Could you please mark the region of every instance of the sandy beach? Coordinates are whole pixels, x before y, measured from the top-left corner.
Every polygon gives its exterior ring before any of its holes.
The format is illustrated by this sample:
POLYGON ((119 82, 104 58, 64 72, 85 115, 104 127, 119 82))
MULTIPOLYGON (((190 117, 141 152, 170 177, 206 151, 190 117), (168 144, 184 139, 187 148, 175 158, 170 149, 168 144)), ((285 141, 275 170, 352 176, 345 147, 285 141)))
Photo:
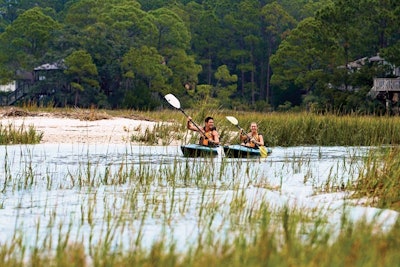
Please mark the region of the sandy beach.
POLYGON ((130 137, 134 134, 142 134, 147 128, 152 129, 156 122, 118 117, 111 117, 93 120, 83 120, 50 113, 26 114, 19 112, 12 112, 8 111, 0 113, 0 124, 4 126, 12 125, 18 128, 23 125, 26 127, 33 126, 36 131, 43 133, 43 137, 41 143, 90 143, 88 144, 104 143, 117 144, 130 142, 130 137))

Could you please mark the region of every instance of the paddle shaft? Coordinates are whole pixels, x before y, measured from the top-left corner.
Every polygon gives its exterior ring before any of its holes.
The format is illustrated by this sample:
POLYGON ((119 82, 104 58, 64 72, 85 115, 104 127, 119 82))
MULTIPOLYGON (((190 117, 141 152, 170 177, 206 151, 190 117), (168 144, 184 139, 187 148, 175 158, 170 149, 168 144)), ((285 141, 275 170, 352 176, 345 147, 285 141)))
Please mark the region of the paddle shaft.
MULTIPOLYGON (((246 131, 238 125, 238 121, 235 117, 229 116, 225 117, 233 124, 238 128, 241 130, 241 134, 244 133, 246 135, 247 139, 247 140, 251 140, 246 131)), ((259 148, 261 157, 265 158, 266 156, 267 158, 268 153, 267 149, 262 145, 255 144, 255 146, 257 146, 259 148)))
MULTIPOLYGON (((252 139, 248 136, 248 132, 247 132, 237 124, 236 126, 242 131, 244 131, 242 132, 246 135, 247 139, 247 140, 251 140, 252 139)), ((256 144, 255 145, 260 148, 261 147, 263 146, 256 144)))
MULTIPOLYGON (((171 105, 175 108, 180 110, 189 120, 196 128, 198 132, 199 132, 204 136, 205 140, 210 140, 207 136, 203 131, 203 130, 199 128, 199 127, 185 112, 181 107, 179 99, 178 99, 172 94, 168 94, 163 97, 168 101, 168 103, 171 105)), ((218 149, 217 151, 219 156, 224 156, 224 152, 223 148, 218 145, 217 144, 218 149)), ((191 130, 193 130, 192 128, 191 130)))
POLYGON ((250 141, 250 137, 249 137, 247 132, 241 127, 237 124, 236 123, 236 127, 239 129, 246 135, 248 141, 249 139, 250 141))
MULTIPOLYGON (((189 117, 181 107, 181 105, 179 99, 177 98, 172 94, 168 94, 163 97, 168 101, 168 103, 171 105, 175 108, 179 110, 188 118, 190 118, 189 117)), ((208 138, 205 134, 191 118, 190 121, 197 129, 207 140, 208 138)))
MULTIPOLYGON (((204 138, 208 140, 209 139, 205 134, 195 122, 191 119, 190 120, 190 121, 198 130, 204 137, 204 138)), ((179 108, 180 112, 181 111, 188 119, 189 117, 182 108, 179 108)))

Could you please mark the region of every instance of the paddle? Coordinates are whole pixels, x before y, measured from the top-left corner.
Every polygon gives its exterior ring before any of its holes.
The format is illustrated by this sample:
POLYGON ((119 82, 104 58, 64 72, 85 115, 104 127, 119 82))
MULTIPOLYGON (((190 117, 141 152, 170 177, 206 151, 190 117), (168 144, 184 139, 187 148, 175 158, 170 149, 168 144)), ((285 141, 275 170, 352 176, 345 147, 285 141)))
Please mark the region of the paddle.
MULTIPOLYGON (((231 116, 226 116, 226 119, 231 122, 231 123, 237 127, 242 131, 244 132, 247 137, 247 132, 242 128, 238 125, 238 121, 235 117, 231 116)), ((266 147, 264 146, 258 146, 258 147, 260 151, 260 156, 263 158, 267 157, 268 153, 266 147)))
MULTIPOLYGON (((164 96, 167 101, 175 108, 179 110, 188 118, 190 118, 189 117, 181 107, 180 101, 172 94, 168 94, 164 96)), ((191 118, 190 121, 199 131, 206 139, 208 139, 207 137, 194 121, 191 118)))
MULTIPOLYGON (((168 94, 164 96, 167 101, 175 108, 181 111, 185 116, 189 118, 189 117, 181 107, 180 102, 173 94, 168 94)), ((199 127, 191 118, 190 121, 198 130, 204 137, 205 139, 209 139, 205 134, 199 127)), ((219 151, 218 153, 220 153, 219 151)))

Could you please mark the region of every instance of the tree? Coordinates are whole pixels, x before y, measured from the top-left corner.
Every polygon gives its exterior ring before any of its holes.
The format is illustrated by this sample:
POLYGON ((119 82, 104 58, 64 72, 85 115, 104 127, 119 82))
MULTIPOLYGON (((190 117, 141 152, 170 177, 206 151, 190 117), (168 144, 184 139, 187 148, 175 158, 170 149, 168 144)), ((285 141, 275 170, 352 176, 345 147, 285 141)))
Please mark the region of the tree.
POLYGON ((63 72, 68 76, 70 83, 71 88, 75 91, 75 98, 74 105, 77 106, 79 99, 79 92, 84 91, 86 87, 99 88, 99 84, 97 78, 98 73, 96 66, 93 62, 91 55, 84 50, 75 51, 65 59, 66 70, 63 72))
POLYGON ((382 49, 381 52, 381 56, 391 63, 398 67, 400 66, 400 41, 397 41, 395 44, 387 48, 382 49))
POLYGON ((270 60, 271 55, 275 52, 278 46, 292 28, 294 28, 297 23, 294 18, 289 15, 277 2, 273 2, 273 3, 265 5, 262 9, 261 13, 265 24, 265 30, 267 46, 267 55, 266 82, 265 99, 267 103, 269 103, 270 91, 270 77, 271 73, 270 60))
POLYGON ((178 93, 180 92, 176 89, 180 89, 184 87, 188 90, 194 89, 198 83, 198 76, 202 69, 201 65, 196 64, 194 56, 189 55, 182 49, 178 49, 170 56, 170 60, 168 62, 168 67, 173 70, 173 74, 170 78, 170 84, 172 85, 170 89, 174 92, 178 93))
POLYGON ((124 93, 122 86, 125 81, 121 65, 124 55, 128 52, 131 47, 139 48, 142 46, 154 46, 157 39, 157 29, 154 22, 154 17, 141 10, 139 3, 128 0, 114 1, 115 0, 100 1, 84 0, 72 4, 66 15, 65 21, 68 26, 65 30, 67 36, 60 41, 61 45, 68 45, 63 49, 67 50, 77 48, 86 50, 91 55, 99 73, 99 78, 101 91, 109 97, 110 103, 114 108, 121 105, 123 99, 116 97, 124 93))
POLYGON ((16 19, 15 19, 11 25, 7 27, 5 32, 0 35, 0 42, 1 54, 0 59, 2 64, 0 64, 3 68, 9 68, 13 70, 31 70, 36 66, 43 63, 42 61, 50 49, 49 44, 54 37, 55 32, 60 28, 60 24, 47 15, 44 15, 41 9, 36 7, 24 12, 16 19))
POLYGON ((196 55, 197 60, 202 66, 202 71, 199 75, 201 82, 206 84, 211 85, 213 81, 213 74, 216 68, 217 55, 221 45, 221 39, 222 37, 220 23, 219 19, 212 10, 208 10, 206 6, 191 2, 186 7, 186 11, 189 15, 189 21, 192 37, 191 42, 192 46, 192 50, 196 55))
MULTIPOLYGON (((394 45, 399 39, 400 29, 399 31, 400 15, 400 2, 395 0, 363 0, 361 4, 363 12, 363 16, 361 19, 361 24, 359 28, 364 36, 368 36, 371 42, 370 46, 374 48, 376 53, 380 49, 394 45)), ((365 46, 368 43, 363 42, 365 46)))
MULTIPOLYGON (((234 36, 229 36, 231 41, 225 47, 222 51, 226 49, 231 50, 225 54, 231 59, 235 61, 236 68, 240 74, 239 77, 239 87, 240 95, 244 98, 246 84, 250 84, 250 94, 251 104, 254 105, 255 101, 255 95, 259 92, 255 79, 258 58, 256 55, 261 43, 261 17, 260 13, 259 2, 254 0, 246 0, 232 5, 223 20, 226 29, 231 29, 232 35, 234 36)), ((226 60, 224 61, 228 64, 226 60)))
MULTIPOLYGON (((177 13, 167 8, 161 8, 149 12, 154 18, 154 22, 156 26, 158 39, 155 46, 159 54, 163 56, 163 61, 166 65, 172 71, 170 79, 171 88, 180 88, 181 92, 184 86, 192 88, 196 86, 198 79, 197 77, 202 67, 195 63, 194 57, 189 55, 187 52, 190 48, 191 35, 188 27, 177 13)), ((184 13, 182 9, 179 13, 184 13)))
MULTIPOLYGON (((157 28, 157 40, 156 47, 158 51, 167 57, 172 53, 174 49, 189 49, 190 40, 191 36, 188 28, 183 21, 177 14, 170 10, 166 8, 161 8, 148 12, 155 18, 154 22, 157 28)), ((168 58, 165 59, 168 61, 168 58)))
POLYGON ((124 76, 129 79, 141 79, 145 81, 147 88, 151 91, 156 91, 166 87, 166 83, 169 77, 172 73, 170 69, 166 65, 163 56, 160 55, 157 50, 153 47, 142 46, 141 48, 131 48, 127 54, 123 58, 122 66, 124 70, 125 74, 124 76))
POLYGON ((329 39, 329 35, 325 31, 320 21, 310 18, 302 21, 280 45, 276 53, 271 56, 271 65, 273 69, 273 74, 271 78, 271 84, 284 89, 288 88, 292 83, 306 92, 312 91, 318 84, 323 85, 327 82, 327 75, 332 72, 332 68, 337 68, 334 64, 337 51, 334 40, 329 39))
POLYGON ((230 99, 237 89, 237 84, 236 84, 238 79, 237 75, 231 75, 226 65, 221 65, 217 70, 214 75, 217 82, 214 88, 214 95, 222 105, 223 106, 232 108, 230 107, 232 106, 228 106, 231 101, 230 100, 230 99))
POLYGON ((302 20, 310 17, 314 17, 315 13, 316 12, 322 8, 330 4, 331 4, 332 0, 311 0, 313 1, 307 0, 274 0, 270 1, 267 1, 272 3, 275 2, 281 6, 287 13, 298 21, 302 21, 302 20))

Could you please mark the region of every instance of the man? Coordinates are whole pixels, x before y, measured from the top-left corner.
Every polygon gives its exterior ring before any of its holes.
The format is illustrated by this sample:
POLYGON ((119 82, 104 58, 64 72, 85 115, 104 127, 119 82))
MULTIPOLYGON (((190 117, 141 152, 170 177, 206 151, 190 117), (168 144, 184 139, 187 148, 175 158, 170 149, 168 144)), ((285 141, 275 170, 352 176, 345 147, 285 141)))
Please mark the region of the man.
POLYGON ((214 118, 210 117, 205 118, 205 126, 201 128, 196 127, 192 122, 192 118, 188 116, 187 125, 187 129, 194 131, 200 132, 201 134, 200 141, 200 145, 209 146, 218 146, 220 141, 219 139, 219 135, 214 125, 214 118))
POLYGON ((249 132, 251 133, 244 134, 242 129, 240 133, 240 139, 244 142, 240 145, 242 145, 254 148, 259 148, 260 146, 264 146, 264 142, 262 134, 259 134, 258 132, 258 128, 257 123, 253 122, 252 122, 250 126, 251 131, 249 132))

